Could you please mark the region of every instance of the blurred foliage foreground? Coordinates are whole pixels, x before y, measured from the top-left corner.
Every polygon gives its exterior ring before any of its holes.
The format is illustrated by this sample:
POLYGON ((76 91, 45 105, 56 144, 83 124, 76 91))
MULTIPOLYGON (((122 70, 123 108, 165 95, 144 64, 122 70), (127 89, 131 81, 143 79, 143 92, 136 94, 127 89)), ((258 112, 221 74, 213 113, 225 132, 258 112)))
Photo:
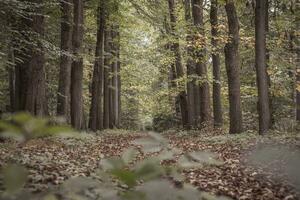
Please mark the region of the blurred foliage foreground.
MULTIPOLYGON (((3 184, 5 190, 0 195, 0 200, 5 199, 10 200, 14 199, 27 200, 31 199, 54 200, 66 199, 67 200, 83 200, 87 199, 104 200, 124 199, 129 200, 172 200, 216 199, 229 199, 226 197, 216 197, 204 192, 201 192, 191 185, 183 184, 182 171, 189 168, 197 168, 209 165, 219 165, 223 163, 218 160, 215 154, 208 152, 192 152, 184 154, 178 149, 169 147, 169 141, 158 134, 154 133, 149 133, 149 137, 137 139, 133 142, 133 147, 124 151, 121 157, 113 157, 102 159, 99 164, 99 169, 95 171, 94 175, 90 177, 80 177, 69 179, 61 185, 39 194, 30 193, 23 188, 27 180, 27 172, 26 168, 19 164, 15 163, 2 166, 1 177, 3 184), (172 160, 175 156, 179 156, 178 166, 167 166, 163 165, 163 161, 172 160), (151 155, 149 158, 138 161, 137 156, 139 152, 151 155)), ((21 145, 34 138, 45 137, 69 134, 76 134, 73 130, 66 126, 60 125, 59 120, 54 120, 43 118, 37 118, 25 113, 20 113, 0 121, 1 139, 16 139, 21 145)))

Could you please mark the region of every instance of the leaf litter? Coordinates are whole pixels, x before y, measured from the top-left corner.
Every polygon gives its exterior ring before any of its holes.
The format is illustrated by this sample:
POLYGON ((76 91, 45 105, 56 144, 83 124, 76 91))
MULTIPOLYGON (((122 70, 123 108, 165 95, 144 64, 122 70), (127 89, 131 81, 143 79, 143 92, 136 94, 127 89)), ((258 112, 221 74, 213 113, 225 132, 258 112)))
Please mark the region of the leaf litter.
MULTIPOLYGON (((226 135, 221 132, 213 133, 199 134, 175 134, 167 133, 165 136, 169 139, 170 147, 178 149, 178 155, 184 153, 191 152, 190 157, 196 160, 201 160, 200 152, 208 152, 215 153, 218 157, 211 160, 212 164, 204 164, 199 167, 192 167, 183 171, 185 182, 192 184, 202 191, 208 192, 213 194, 226 196, 236 199, 250 199, 290 200, 299 199, 299 171, 295 167, 299 166, 299 159, 293 159, 299 156, 299 136, 268 137, 262 138, 250 133, 240 135, 236 137, 226 135), (290 159, 285 155, 293 155, 290 159), (294 174, 298 175, 295 179, 294 174)), ((54 138, 34 139, 22 145, 12 141, 0 144, 0 166, 10 163, 16 163, 21 164, 27 168, 29 174, 27 183, 25 188, 33 192, 42 192, 52 186, 59 185, 74 177, 90 177, 99 166, 100 161, 104 158, 115 156, 119 156, 125 151, 125 160, 129 160, 129 157, 137 156, 135 162, 155 154, 161 154, 162 158, 167 159, 162 164, 172 165, 177 162, 179 156, 175 156, 175 160, 171 159, 171 152, 152 152, 145 154, 129 149, 134 145, 139 145, 132 141, 143 141, 147 133, 110 134, 96 135, 77 138, 54 138)), ((147 145, 152 149, 151 143, 147 145)), ((4 186, 0 183, 0 189, 4 186)))

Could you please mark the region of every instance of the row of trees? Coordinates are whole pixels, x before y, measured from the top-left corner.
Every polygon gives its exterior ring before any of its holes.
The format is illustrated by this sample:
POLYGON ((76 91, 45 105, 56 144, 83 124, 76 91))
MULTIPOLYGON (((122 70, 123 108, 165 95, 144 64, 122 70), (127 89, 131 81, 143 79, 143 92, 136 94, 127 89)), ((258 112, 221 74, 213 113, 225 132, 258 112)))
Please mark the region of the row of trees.
MULTIPOLYGON (((18 8, 22 15, 16 15, 15 10, 11 10, 11 17, 8 26, 13 30, 11 35, 10 70, 9 82, 10 92, 10 112, 27 111, 35 115, 43 116, 48 114, 48 105, 46 93, 46 74, 45 69, 46 61, 43 40, 45 33, 45 5, 48 5, 42 0, 33 0, 29 1, 18 1, 14 8, 18 8)), ((118 25, 116 21, 112 20, 114 14, 118 13, 118 6, 115 1, 99 1, 98 18, 97 45, 96 45, 93 77, 91 91, 92 101, 90 110, 89 127, 93 130, 97 130, 105 128, 113 128, 119 126, 120 107, 120 69, 119 54, 120 50, 118 25)), ((84 71, 83 54, 84 18, 84 10, 85 6, 83 0, 63 0, 59 3, 61 10, 61 31, 60 38, 61 52, 59 68, 59 78, 57 97, 57 115, 65 117, 71 123, 74 128, 81 129, 86 128, 87 121, 83 108, 83 75, 84 71)), ((4 2, 3 5, 8 7, 14 3, 4 2)))
POLYGON ((16 1, 2 0, 0 4, 0 23, 6 28, 0 30, 0 65, 8 66, 5 70, 0 69, 0 76, 5 78, 0 83, 1 94, 9 94, 10 103, 9 109, 4 107, 8 102, 4 95, 0 96, 0 109, 5 112, 28 111, 35 115, 54 115, 63 116, 77 129, 89 128, 95 130, 119 127, 137 128, 137 124, 149 122, 152 118, 154 123, 165 120, 170 124, 179 119, 182 126, 187 129, 198 129, 213 122, 215 127, 220 127, 229 122, 230 133, 239 133, 249 128, 249 118, 254 119, 258 113, 259 131, 262 135, 280 119, 286 116, 290 119, 295 116, 293 112, 296 106, 296 119, 300 121, 299 66, 299 34, 296 29, 299 25, 298 12, 299 4, 298 0, 245 0, 241 1, 229 0, 183 0, 150 1, 144 0, 101 0, 95 1, 73 0, 40 0, 16 1), (8 92, 2 90, 9 87, 8 92))
MULTIPOLYGON (((203 123, 209 123, 211 120, 210 92, 207 65, 206 67, 207 60, 205 48, 206 48, 204 20, 204 1, 200 0, 184 0, 185 14, 185 18, 188 31, 186 51, 188 55, 187 62, 187 72, 188 78, 187 87, 187 91, 181 91, 177 97, 180 107, 182 123, 187 128, 197 127, 203 123)), ((240 63, 239 46, 240 40, 239 19, 236 7, 236 2, 232 0, 227 0, 224 2, 213 0, 210 3, 211 43, 213 48, 218 48, 218 38, 219 34, 218 23, 218 8, 224 4, 227 17, 228 29, 228 38, 224 48, 225 58, 225 64, 227 73, 228 81, 229 111, 230 133, 239 133, 243 131, 243 127, 241 98, 240 63)), ((271 116, 271 107, 269 87, 271 83, 267 71, 269 52, 266 45, 266 40, 268 32, 268 28, 269 4, 268 0, 258 0, 252 1, 255 12, 255 62, 257 82, 258 98, 257 108, 259 116, 259 134, 265 134, 272 127, 271 116)), ((222 105, 221 101, 220 58, 220 51, 212 51, 213 79, 213 113, 215 126, 221 126, 223 122, 222 105)), ((175 77, 173 81, 184 76, 179 46, 179 42, 176 36, 175 26, 177 22, 175 14, 176 4, 176 0, 168 0, 170 19, 170 32, 174 37, 170 48, 174 56, 174 67, 171 67, 171 73, 176 73, 171 77, 175 77)), ((299 97, 296 98, 297 118, 299 121, 299 97)), ((296 94, 299 95, 299 87, 296 94)))

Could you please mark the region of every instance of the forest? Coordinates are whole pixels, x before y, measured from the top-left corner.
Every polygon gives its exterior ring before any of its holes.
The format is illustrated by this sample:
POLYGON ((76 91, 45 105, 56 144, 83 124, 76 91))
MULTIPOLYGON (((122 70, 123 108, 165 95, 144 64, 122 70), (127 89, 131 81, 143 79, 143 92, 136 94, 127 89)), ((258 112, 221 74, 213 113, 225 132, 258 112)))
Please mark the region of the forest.
POLYGON ((295 200, 300 199, 300 109, 300 0, 0 0, 0 200, 111 200, 165 200, 182 199, 221 200, 240 199, 295 200))

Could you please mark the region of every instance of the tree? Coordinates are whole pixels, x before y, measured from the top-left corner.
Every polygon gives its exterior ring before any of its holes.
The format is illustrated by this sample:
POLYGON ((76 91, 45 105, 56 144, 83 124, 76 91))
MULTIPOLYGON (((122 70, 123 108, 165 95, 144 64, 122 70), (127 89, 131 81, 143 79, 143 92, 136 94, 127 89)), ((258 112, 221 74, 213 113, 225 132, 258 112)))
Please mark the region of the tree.
POLYGON ((92 96, 90 114, 90 118, 89 125, 90 129, 94 130, 99 130, 103 129, 103 115, 102 111, 103 83, 104 58, 104 41, 105 25, 106 21, 105 16, 106 18, 105 9, 105 1, 101 0, 99 4, 98 13, 98 22, 97 41, 95 55, 95 59, 93 76, 92 85, 92 91, 91 89, 92 96))
POLYGON ((29 48, 26 61, 27 67, 27 76, 28 74, 27 84, 25 84, 26 89, 25 98, 25 110, 35 115, 41 116, 46 114, 47 108, 46 98, 45 75, 45 70, 44 66, 45 62, 43 48, 41 41, 41 37, 43 37, 44 33, 44 18, 42 10, 43 6, 43 0, 36 0, 31 2, 36 4, 37 6, 34 7, 34 12, 29 14, 28 18, 24 19, 26 24, 29 28, 33 35, 32 34, 33 39, 29 45, 29 48))
MULTIPOLYGON (((179 44, 178 37, 176 33, 176 26, 177 20, 175 14, 175 0, 168 0, 169 9, 170 21, 170 26, 171 28, 170 32, 174 39, 175 40, 171 42, 171 49, 174 55, 175 60, 174 65, 175 63, 176 74, 176 78, 179 79, 184 78, 184 74, 181 57, 180 49, 179 44)), ((185 127, 187 126, 188 114, 186 95, 186 94, 185 90, 181 90, 178 96, 180 104, 181 118, 183 126, 185 127)))
POLYGON ((193 49, 192 45, 193 41, 192 23, 191 8, 191 4, 190 0, 186 0, 184 1, 185 13, 185 18, 187 26, 187 34, 186 39, 187 45, 186 49, 187 53, 187 65, 186 63, 187 69, 187 74, 188 78, 187 87, 187 93, 188 113, 188 128, 191 128, 196 126, 196 115, 195 108, 196 110, 195 101, 195 94, 196 82, 195 78, 196 76, 195 67, 195 63, 193 59, 193 49))
POLYGON ((104 61, 104 78, 103 105, 103 128, 105 129, 109 129, 110 127, 110 87, 111 82, 110 73, 111 53, 111 27, 108 25, 106 25, 105 30, 105 43, 104 50, 105 54, 104 61))
POLYGON ((241 96, 240 87, 240 76, 239 53, 238 49, 239 45, 239 25, 238 18, 234 2, 233 0, 226 0, 225 8, 227 16, 228 22, 229 36, 229 40, 226 44, 224 49, 225 53, 225 62, 228 80, 229 100, 229 105, 230 133, 234 134, 235 133, 241 133, 243 129, 242 124, 241 96))
POLYGON ((271 124, 269 96, 269 91, 268 78, 266 66, 266 16, 268 11, 266 6, 267 0, 256 0, 255 15, 255 62, 257 78, 258 96, 258 102, 259 124, 259 134, 265 134, 269 129, 271 124))
POLYGON ((73 49, 73 53, 75 57, 72 64, 71 73, 71 122, 74 128, 79 129, 83 128, 84 124, 83 101, 82 93, 83 73, 83 59, 81 54, 82 52, 83 30, 83 17, 84 5, 83 0, 74 0, 74 22, 72 39, 73 49))
POLYGON ((61 6, 61 52, 60 63, 59 82, 58 86, 57 105, 57 115, 64 116, 68 120, 70 116, 70 100, 71 70, 71 66, 72 62, 71 58, 69 54, 71 53, 72 49, 72 4, 73 6, 72 0, 61 0, 60 4, 61 6))
POLYGON ((112 34, 111 32, 112 38, 112 55, 113 57, 111 65, 111 82, 110 93, 111 97, 110 104, 110 128, 113 128, 118 127, 119 106, 119 102, 118 97, 119 99, 118 92, 119 88, 117 87, 119 86, 118 81, 120 81, 118 73, 119 63, 118 53, 119 49, 119 43, 118 39, 119 31, 119 26, 115 23, 112 28, 112 34))
POLYGON ((218 51, 218 21, 218 0, 212 0, 211 3, 210 17, 211 27, 211 43, 213 51, 212 53, 213 71, 213 107, 214 125, 217 127, 222 126, 223 122, 222 104, 221 97, 221 78, 220 61, 220 57, 218 51))
MULTIPOLYGON (((296 91, 296 119, 300 124, 300 41, 299 36, 297 37, 295 37, 295 43, 296 49, 295 47, 296 55, 296 91)), ((300 17, 299 15, 300 13, 299 8, 300 10, 300 5, 299 0, 296 4, 296 23, 296 27, 299 27, 300 25, 300 17)))
POLYGON ((201 122, 207 123, 211 119, 210 106, 210 96, 208 78, 206 63, 205 58, 205 35, 203 17, 203 0, 193 0, 192 3, 192 10, 194 22, 194 24, 196 28, 196 35, 198 35, 193 38, 195 39, 194 44, 195 46, 196 44, 194 55, 194 60, 196 63, 196 72, 200 80, 198 80, 199 84, 200 92, 200 101, 195 100, 196 104, 200 103, 200 114, 201 122))

